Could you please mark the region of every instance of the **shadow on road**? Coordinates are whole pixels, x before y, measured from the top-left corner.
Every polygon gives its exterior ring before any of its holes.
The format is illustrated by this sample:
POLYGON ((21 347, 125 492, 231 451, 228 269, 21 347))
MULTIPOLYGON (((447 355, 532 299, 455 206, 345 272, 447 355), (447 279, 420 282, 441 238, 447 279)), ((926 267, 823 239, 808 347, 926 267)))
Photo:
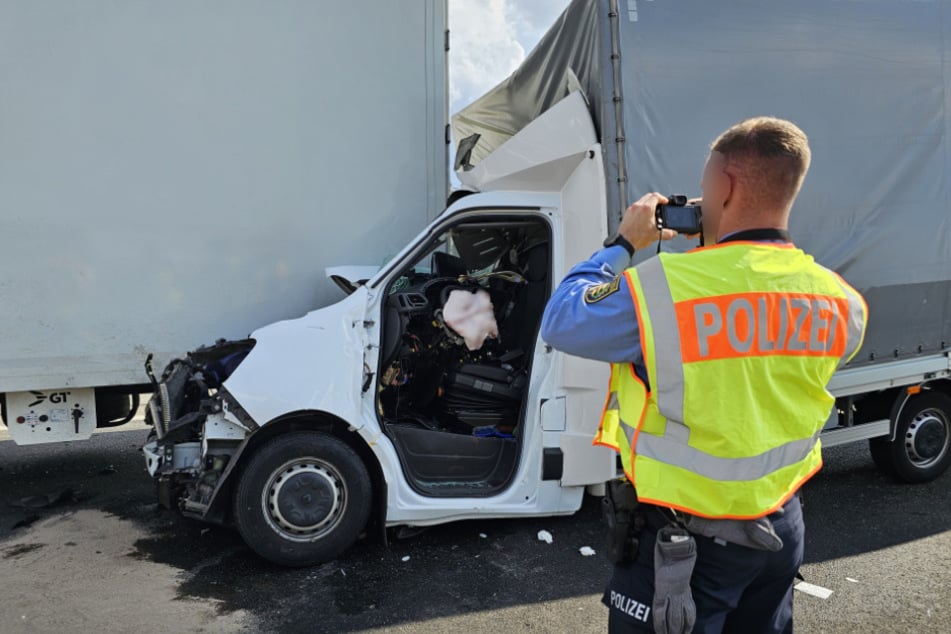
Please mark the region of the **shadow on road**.
POLYGON ((363 540, 338 561, 308 569, 286 569, 266 563, 247 549, 235 532, 215 527, 201 536, 201 526, 180 526, 176 533, 144 538, 135 545, 143 557, 179 566, 187 571, 180 590, 183 596, 212 598, 221 601, 222 609, 244 609, 260 616, 268 631, 349 631, 428 620, 432 618, 541 602, 600 592, 608 575, 608 564, 601 556, 583 557, 578 550, 585 545, 600 550, 602 534, 597 500, 591 499, 575 517, 525 520, 468 521, 432 528, 409 540, 393 542, 389 547, 363 540), (551 546, 537 539, 537 531, 544 529, 555 537, 551 546))
MULTIPOLYGON (((110 521, 128 520, 138 527, 125 557, 180 569, 178 594, 181 599, 213 601, 220 612, 245 611, 254 617, 253 631, 294 632, 340 632, 423 621, 438 617, 600 593, 610 568, 600 553, 603 540, 598 499, 590 498, 575 517, 469 521, 431 528, 408 540, 391 542, 388 548, 371 540, 362 540, 341 559, 322 566, 293 570, 272 565, 256 556, 233 530, 189 520, 156 506, 154 485, 144 470, 139 448, 145 433, 112 433, 82 444, 19 448, 8 442, 0 442, 0 479, 5 503, 0 510, 0 556, 6 541, 24 536, 36 522, 83 509, 102 510, 105 531, 110 521), (33 508, 10 506, 24 497, 56 499, 55 504, 33 508), (544 528, 554 536, 552 545, 538 540, 537 533, 544 528), (599 554, 585 558, 578 550, 583 546, 593 547, 599 554)), ((82 541, 83 535, 63 536, 63 540, 82 541)), ((36 571, 36 575, 55 577, 55 571, 36 571)), ((21 548, 6 554, 20 557, 21 548)))
POLYGON ((824 451, 825 466, 803 489, 804 512, 807 529, 806 562, 813 563, 875 551, 951 530, 951 471, 931 483, 914 485, 900 483, 878 472, 872 461, 865 442, 851 445, 836 447, 824 451))
MULTIPOLYGON (((579 514, 570 517, 517 520, 466 521, 433 528, 412 539, 385 546, 364 539, 339 561, 307 569, 284 569, 265 562, 248 549, 234 530, 190 521, 156 506, 153 487, 136 449, 145 433, 124 431, 77 446, 16 448, 9 442, 0 443, 0 481, 6 502, 0 512, 0 552, 5 541, 30 529, 31 521, 78 508, 93 508, 134 523, 139 529, 127 556, 180 569, 178 595, 182 598, 215 601, 220 612, 247 611, 254 619, 253 631, 351 631, 600 593, 610 571, 603 554, 603 538, 598 499, 588 498, 579 514), (10 500, 52 494, 72 486, 73 497, 57 498, 59 506, 34 509, 10 506, 10 500), (551 546, 536 538, 542 528, 555 536, 551 546), (583 546, 592 546, 599 554, 584 558, 578 551, 583 546)), ((807 562, 817 562, 877 550, 951 529, 951 514, 945 512, 951 502, 951 472, 931 484, 912 486, 896 483, 877 473, 863 444, 826 451, 826 467, 806 486, 807 562)))

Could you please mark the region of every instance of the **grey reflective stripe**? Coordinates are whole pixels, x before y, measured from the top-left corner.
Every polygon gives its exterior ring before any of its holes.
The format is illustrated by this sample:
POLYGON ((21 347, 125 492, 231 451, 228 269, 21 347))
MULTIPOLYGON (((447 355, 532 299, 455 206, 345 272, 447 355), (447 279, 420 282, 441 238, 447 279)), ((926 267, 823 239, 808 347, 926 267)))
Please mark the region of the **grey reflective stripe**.
POLYGON ((667 420, 664 438, 646 432, 638 434, 635 447, 635 429, 620 418, 629 446, 634 447, 634 453, 667 464, 678 467, 707 478, 719 481, 751 481, 763 478, 780 469, 800 462, 806 458, 816 445, 820 432, 811 437, 790 442, 755 456, 740 458, 724 458, 711 455, 687 445, 690 429, 682 424, 667 420))
POLYGON ((619 417, 620 425, 624 432, 628 442, 628 447, 634 448, 634 444, 635 436, 637 432, 636 427, 628 424, 623 418, 619 417))
POLYGON ((641 433, 638 437, 635 453, 691 472, 716 481, 751 481, 763 478, 780 469, 797 463, 806 458, 815 446, 818 439, 818 433, 813 437, 790 442, 755 456, 740 458, 724 458, 711 455, 673 439, 669 431, 663 438, 647 433, 641 433))
POLYGON ((656 383, 653 387, 658 408, 665 418, 681 421, 684 419, 684 377, 679 328, 673 299, 660 256, 654 257, 641 264, 636 270, 647 305, 641 308, 648 313, 653 333, 654 364, 656 371, 656 383))
POLYGON ((618 397, 618 392, 614 391, 610 392, 608 402, 606 407, 606 411, 616 410, 620 409, 618 397))
POLYGON ((849 305, 849 313, 847 321, 847 345, 840 363, 840 367, 852 359, 860 348, 864 338, 866 318, 865 309, 865 304, 861 296, 837 275, 833 275, 838 285, 847 296, 849 305))
POLYGON ((664 438, 668 440, 676 442, 680 444, 685 445, 689 442, 690 430, 686 425, 669 419, 666 423, 664 438))

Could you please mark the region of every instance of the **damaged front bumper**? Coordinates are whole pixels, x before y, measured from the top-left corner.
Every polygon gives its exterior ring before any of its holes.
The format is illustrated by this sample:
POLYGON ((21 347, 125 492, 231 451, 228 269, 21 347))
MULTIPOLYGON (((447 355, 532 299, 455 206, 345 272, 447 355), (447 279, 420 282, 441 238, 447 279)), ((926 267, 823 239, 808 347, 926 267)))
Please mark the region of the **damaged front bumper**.
POLYGON ((178 507, 185 514, 213 521, 220 519, 210 516, 210 510, 230 472, 229 466, 248 436, 256 429, 257 425, 223 387, 225 381, 256 344, 253 339, 221 341, 209 347, 203 347, 169 363, 159 379, 155 377, 149 361, 145 367, 153 383, 154 393, 146 410, 146 422, 152 426, 154 432, 143 448, 147 471, 158 483, 160 503, 170 508, 178 507))

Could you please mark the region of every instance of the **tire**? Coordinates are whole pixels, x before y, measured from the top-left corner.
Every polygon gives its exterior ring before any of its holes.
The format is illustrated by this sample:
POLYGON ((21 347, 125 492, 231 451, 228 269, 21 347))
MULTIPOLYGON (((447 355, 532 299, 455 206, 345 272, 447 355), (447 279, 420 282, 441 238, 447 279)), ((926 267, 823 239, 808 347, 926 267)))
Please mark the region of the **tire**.
POLYGON ((873 460, 880 466, 885 465, 885 471, 903 482, 920 483, 931 481, 943 474, 951 464, 951 396, 937 392, 923 392, 910 398, 905 404, 895 426, 895 439, 890 441, 886 438, 874 439, 870 442, 873 460))
POLYGON ((874 463, 880 472, 888 476, 897 477, 891 457, 891 449, 892 441, 888 435, 869 439, 869 448, 872 459, 874 463))
POLYGON ((371 509, 372 485, 365 465, 353 449, 332 435, 319 432, 294 432, 275 438, 257 449, 240 476, 234 499, 234 517, 238 530, 249 547, 262 557, 277 564, 296 567, 313 565, 334 559, 353 544, 366 525, 371 509))

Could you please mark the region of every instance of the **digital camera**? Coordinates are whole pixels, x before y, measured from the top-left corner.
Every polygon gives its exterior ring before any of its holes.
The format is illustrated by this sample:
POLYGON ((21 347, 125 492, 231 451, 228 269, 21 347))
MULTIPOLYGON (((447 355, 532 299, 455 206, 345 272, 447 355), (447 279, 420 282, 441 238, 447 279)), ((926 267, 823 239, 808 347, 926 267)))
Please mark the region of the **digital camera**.
POLYGON ((702 224, 701 205, 687 204, 687 195, 670 195, 666 205, 658 205, 656 209, 656 219, 658 227, 662 229, 671 229, 681 234, 695 234, 702 233, 702 224))

